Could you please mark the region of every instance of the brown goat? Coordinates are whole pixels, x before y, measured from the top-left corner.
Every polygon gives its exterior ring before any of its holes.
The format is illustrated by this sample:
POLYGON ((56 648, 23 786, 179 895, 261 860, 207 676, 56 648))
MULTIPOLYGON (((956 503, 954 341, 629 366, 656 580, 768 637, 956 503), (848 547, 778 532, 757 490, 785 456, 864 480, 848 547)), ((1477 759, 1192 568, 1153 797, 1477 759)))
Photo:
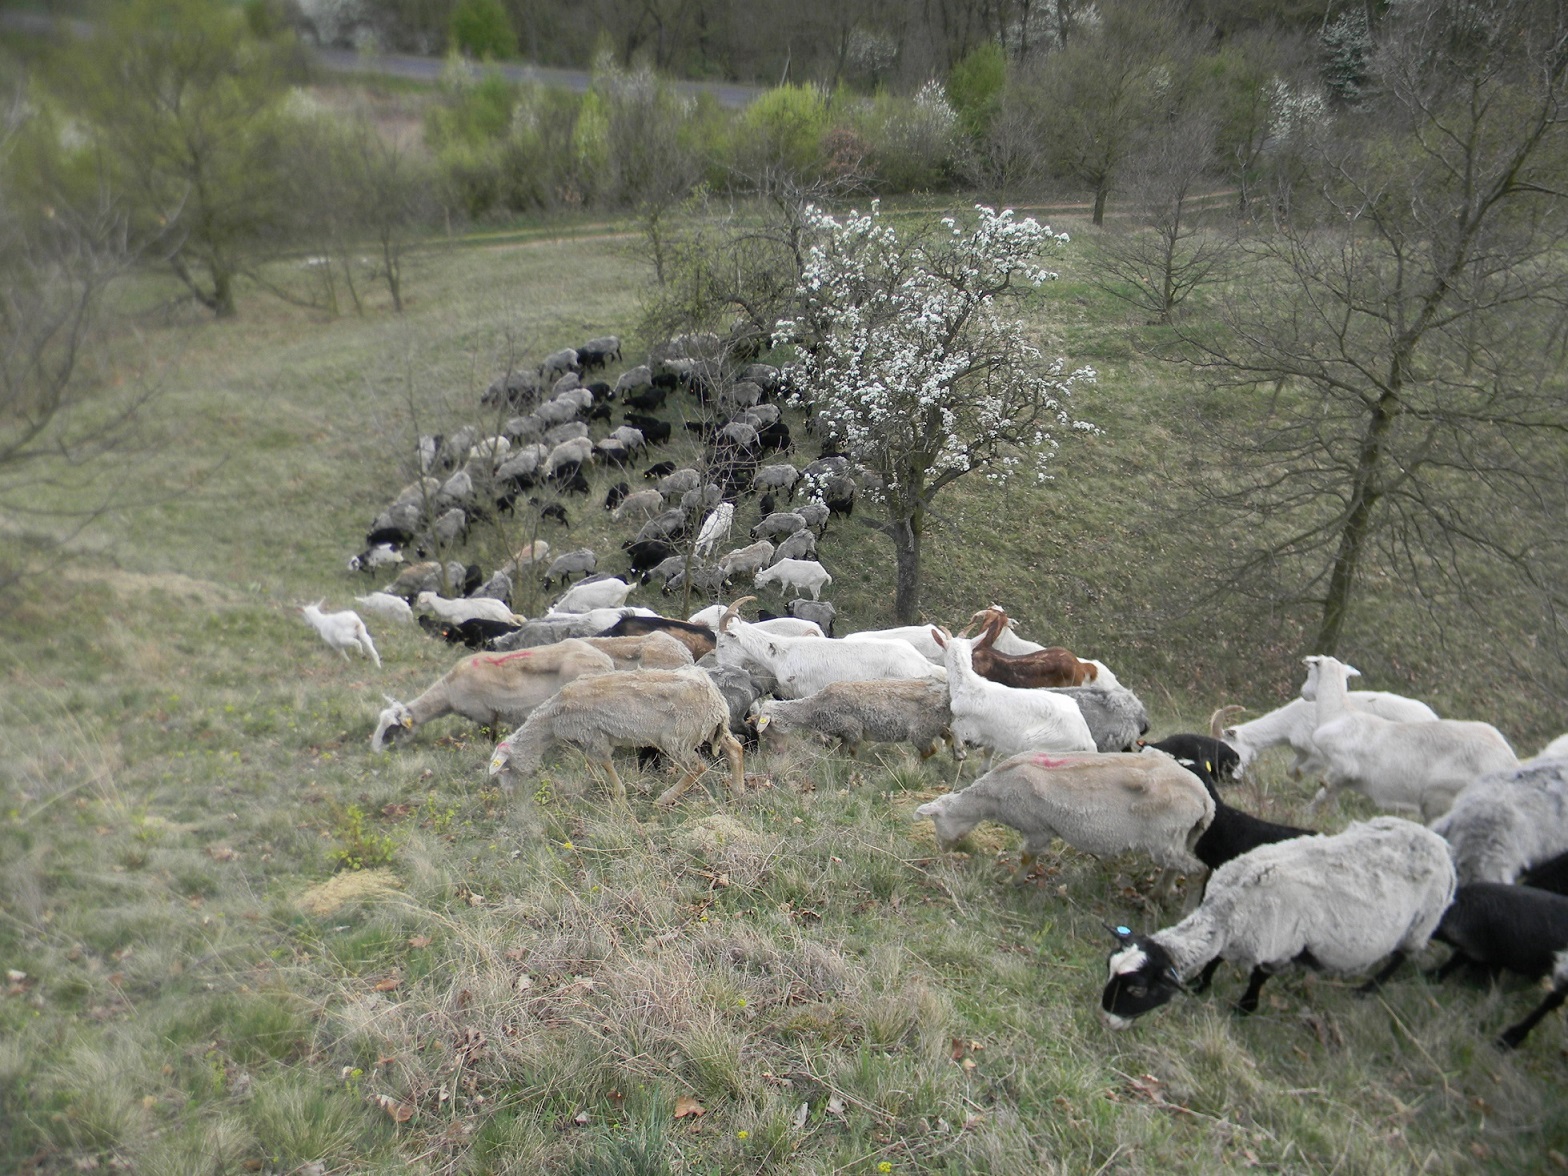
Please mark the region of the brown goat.
POLYGON ((974 614, 971 625, 979 622, 981 630, 973 645, 972 664, 975 672, 990 681, 1016 688, 1069 687, 1093 684, 1099 673, 1097 665, 1080 660, 1066 648, 1051 647, 1024 655, 1007 655, 996 651, 991 647, 1009 623, 1004 611, 994 606, 974 614))

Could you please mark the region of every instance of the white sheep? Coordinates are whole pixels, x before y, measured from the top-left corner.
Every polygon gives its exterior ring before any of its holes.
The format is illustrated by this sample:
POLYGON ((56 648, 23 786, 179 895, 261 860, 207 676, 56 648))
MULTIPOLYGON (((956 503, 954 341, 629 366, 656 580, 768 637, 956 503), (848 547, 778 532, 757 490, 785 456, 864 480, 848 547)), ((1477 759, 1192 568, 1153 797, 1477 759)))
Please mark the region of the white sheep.
POLYGON ((1537 760, 1558 759, 1568 759, 1568 734, 1563 734, 1549 743, 1533 758, 1537 760))
POLYGON ((853 758, 862 742, 908 742, 916 748, 923 760, 935 754, 945 740, 951 747, 956 760, 964 754, 951 737, 951 714, 944 682, 915 679, 835 682, 800 700, 763 700, 751 709, 758 734, 777 741, 792 731, 807 730, 823 738, 839 742, 853 758))
POLYGON ((1324 765, 1324 784, 1307 808, 1309 812, 1340 787, 1352 787, 1382 807, 1417 810, 1428 821, 1445 812, 1458 792, 1480 776, 1516 766, 1517 758, 1501 733, 1490 724, 1456 720, 1410 723, 1391 722, 1375 715, 1350 709, 1346 701, 1348 677, 1358 671, 1331 657, 1314 655, 1303 660, 1317 671, 1315 687, 1318 724, 1311 735, 1314 752, 1324 765))
POLYGON ((479 597, 451 599, 442 597, 432 591, 423 591, 417 594, 413 611, 431 614, 451 624, 460 624, 466 620, 481 619, 515 625, 523 623, 526 618, 514 613, 505 602, 491 597, 479 597))
POLYGON ((1456 795, 1449 810, 1432 822, 1430 827, 1451 845, 1460 881, 1513 883, 1523 871, 1568 850, 1568 759, 1536 757, 1511 769, 1485 775, 1468 784, 1456 795))
MULTIPOLYGON (((762 625, 776 622, 749 624, 735 618, 739 607, 754 597, 744 597, 728 607, 716 626, 716 658, 721 664, 739 665, 764 671, 777 681, 779 697, 800 698, 817 692, 832 682, 897 678, 938 679, 943 673, 906 645, 897 642, 848 644, 819 636, 796 637, 766 630, 762 625)), ((791 618, 778 618, 800 624, 791 618)))
POLYGON ((658 798, 657 804, 670 805, 685 792, 705 768, 695 749, 707 743, 715 754, 724 753, 731 767, 731 788, 737 796, 744 791, 743 753, 739 743, 729 731, 729 707, 706 673, 695 667, 677 671, 643 670, 632 673, 601 674, 567 683, 495 748, 488 770, 506 785, 537 771, 551 745, 573 746, 608 775, 614 798, 625 801, 626 791, 610 756, 615 747, 656 747, 683 770, 682 778, 658 798))
POLYGON ((414 620, 412 611, 408 603, 402 597, 383 592, 376 592, 355 597, 355 601, 365 611, 374 616, 391 621, 411 624, 414 620))
POLYGON ((1096 743, 1079 706, 1071 699, 1046 690, 1013 688, 986 680, 974 672, 971 661, 972 642, 933 629, 933 637, 943 648, 954 723, 954 738, 990 749, 994 755, 1010 756, 1028 749, 1062 752, 1093 752, 1096 743))
POLYGON ((381 660, 363 620, 352 609, 323 614, 320 608, 322 601, 301 607, 301 613, 326 644, 340 653, 348 661, 348 649, 356 648, 380 667, 381 660))
POLYGON ((620 578, 587 581, 573 586, 551 606, 549 611, 554 614, 571 613, 583 613, 598 609, 615 609, 623 605, 633 586, 620 578))
POLYGON ((1407 954, 1425 946, 1454 896, 1457 878, 1444 841, 1422 826, 1399 818, 1385 817, 1352 825, 1336 836, 1307 836, 1261 846, 1221 866, 1209 878, 1202 905, 1175 926, 1144 937, 1124 927, 1113 929, 1120 946, 1109 957, 1107 982, 1101 998, 1102 1018, 1110 1028, 1127 1028, 1136 1017, 1168 1002, 1195 975, 1201 991, 1222 959, 1251 968, 1249 986, 1236 1008, 1245 1014, 1256 1010, 1261 987, 1270 975, 1301 963, 1334 974, 1361 974, 1388 956, 1391 962, 1365 987, 1368 991, 1385 982, 1407 954))
POLYGON ((1022 856, 1013 880, 1021 882, 1054 837, 1096 856, 1112 856, 1132 849, 1144 852, 1169 871, 1201 872, 1204 868, 1192 850, 1214 817, 1215 803, 1201 780, 1168 756, 1133 753, 1069 755, 1033 750, 1008 758, 961 791, 950 792, 916 808, 916 815, 932 819, 939 845, 948 849, 985 819, 1005 824, 1025 835, 1022 856))
POLYGON ((464 658, 408 705, 387 696, 388 706, 381 711, 370 743, 374 751, 384 750, 395 736, 403 736, 430 720, 454 713, 491 728, 504 723, 519 723, 567 682, 588 674, 611 672, 615 666, 610 656, 577 640, 565 640, 543 648, 520 650, 502 654, 479 653, 464 658))
POLYGON ((822 589, 833 582, 833 578, 820 563, 813 560, 785 559, 773 563, 770 567, 758 571, 754 577, 754 585, 760 589, 772 583, 783 595, 804 590, 809 591, 813 600, 818 600, 822 589))

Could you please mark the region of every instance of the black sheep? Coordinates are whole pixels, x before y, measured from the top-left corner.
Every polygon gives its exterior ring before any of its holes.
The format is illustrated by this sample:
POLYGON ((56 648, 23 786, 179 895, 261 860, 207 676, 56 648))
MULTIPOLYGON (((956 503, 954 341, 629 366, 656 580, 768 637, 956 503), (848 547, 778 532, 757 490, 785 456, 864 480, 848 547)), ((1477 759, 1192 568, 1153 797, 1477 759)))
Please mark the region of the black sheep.
POLYGON ((1465 964, 1477 964, 1493 970, 1506 970, 1531 978, 1551 976, 1552 990, 1528 1016, 1502 1033, 1497 1040, 1498 1047, 1511 1050, 1522 1043, 1536 1024, 1568 999, 1568 897, 1529 887, 1487 881, 1458 886, 1454 899, 1432 937, 1453 947, 1455 952, 1437 973, 1440 980, 1465 964))
POLYGON ((1236 750, 1221 740, 1205 735, 1190 733, 1178 733, 1156 741, 1138 740, 1138 747, 1151 747, 1166 753, 1184 764, 1203 763, 1208 765, 1216 781, 1235 780, 1239 774, 1240 758, 1236 750))
POLYGON ((518 630, 520 626, 483 618, 474 618, 461 622, 448 622, 426 615, 421 615, 417 621, 427 632, 440 637, 452 644, 462 644, 473 649, 486 649, 491 641, 518 630))
POLYGON ((617 483, 608 490, 604 502, 604 510, 613 511, 626 497, 631 492, 628 482, 623 481, 617 483))

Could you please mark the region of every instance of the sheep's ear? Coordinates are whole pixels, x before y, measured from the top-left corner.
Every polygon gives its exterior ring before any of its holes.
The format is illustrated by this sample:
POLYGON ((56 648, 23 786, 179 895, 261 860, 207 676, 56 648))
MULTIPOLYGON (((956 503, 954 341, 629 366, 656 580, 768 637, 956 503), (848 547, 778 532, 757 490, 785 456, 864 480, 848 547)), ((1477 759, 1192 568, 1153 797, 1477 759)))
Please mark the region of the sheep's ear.
POLYGON ((1136 940, 1130 928, 1123 926, 1114 926, 1104 923, 1107 930, 1122 944, 1130 945, 1136 940))

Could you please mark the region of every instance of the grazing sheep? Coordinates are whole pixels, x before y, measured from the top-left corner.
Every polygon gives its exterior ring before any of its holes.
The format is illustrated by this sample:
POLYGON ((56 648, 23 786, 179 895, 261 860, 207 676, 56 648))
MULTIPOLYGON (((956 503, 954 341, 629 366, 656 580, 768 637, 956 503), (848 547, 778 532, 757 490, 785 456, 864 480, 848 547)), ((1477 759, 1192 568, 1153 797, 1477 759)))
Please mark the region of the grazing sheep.
POLYGON ((697 490, 704 484, 701 474, 694 468, 686 467, 675 470, 659 479, 656 487, 666 499, 674 499, 689 492, 697 490))
POLYGON ((657 490, 644 490, 628 494, 612 511, 612 518, 618 521, 628 518, 650 518, 659 514, 664 510, 664 498, 657 490))
POLYGON ((767 566, 774 551, 774 545, 766 540, 759 540, 743 548, 733 550, 721 556, 717 562, 719 567, 724 570, 727 578, 733 578, 738 574, 753 573, 767 566))
POLYGON ((553 378, 566 373, 576 374, 582 370, 578 352, 571 348, 564 348, 546 356, 540 365, 539 372, 542 377, 553 378))
POLYGON ((394 545, 388 542, 380 542, 370 546, 364 551, 349 558, 347 566, 349 570, 367 573, 378 567, 404 562, 404 558, 394 545))
POLYGON ((728 578, 722 568, 716 566, 693 564, 688 565, 684 564, 666 577, 661 591, 666 596, 686 586, 688 582, 694 590, 710 597, 716 597, 723 591, 728 578))
POLYGON ((1315 687, 1318 724, 1311 735, 1315 753, 1325 763, 1324 784, 1307 808, 1311 810, 1340 787, 1352 787, 1380 806, 1417 810, 1429 821, 1447 810, 1458 791, 1482 775, 1514 767, 1519 762, 1504 737, 1491 724, 1450 720, 1401 724, 1350 709, 1346 700, 1348 677, 1358 671, 1331 657, 1314 656, 1303 659, 1316 672, 1315 687))
POLYGON ((1481 776, 1459 791, 1448 810, 1430 825, 1451 846, 1460 882, 1514 882, 1521 872, 1568 850, 1568 760, 1536 758, 1506 770, 1481 776))
POLYGON ((1055 752, 1091 752, 1097 749, 1094 738, 1080 707, 1073 700, 1045 690, 1017 689, 992 682, 977 675, 971 665, 971 641, 945 635, 945 631, 933 630, 933 637, 943 646, 954 723, 953 734, 960 741, 990 748, 995 755, 1010 756, 1030 748, 1055 752))
POLYGON ((600 635, 579 639, 610 656, 617 671, 629 671, 642 669, 665 670, 677 670, 694 664, 695 659, 687 645, 668 632, 654 631, 639 635, 613 636, 600 635))
POLYGON ((545 752, 554 744, 576 747, 589 762, 605 769, 615 800, 625 801, 626 791, 610 756, 615 747, 655 747, 682 769, 682 778, 658 798, 657 805, 669 805, 679 798, 702 773, 704 765, 695 753, 700 744, 709 744, 714 754, 724 753, 731 767, 731 790, 738 796, 744 791, 743 751, 728 729, 729 713, 726 702, 704 671, 693 667, 677 671, 642 670, 634 673, 600 674, 564 684, 552 699, 535 709, 525 722, 498 745, 490 761, 489 773, 508 786, 540 769, 545 752))
POLYGON ((817 560, 816 536, 808 529, 797 532, 787 537, 777 545, 771 563, 775 564, 785 559, 806 560, 817 560))
POLYGON ((1140 736, 1146 733, 1149 727, 1148 715, 1143 703, 1132 691, 1120 686, 1109 689, 1098 686, 1051 688, 1051 693, 1071 699, 1079 706, 1099 752, 1133 751, 1140 736))
POLYGON ((618 361, 621 357, 621 341, 615 335, 591 339, 576 349, 579 363, 583 372, 604 368, 610 361, 618 361))
POLYGON ((529 544, 518 549, 500 570, 510 575, 514 575, 527 568, 542 562, 549 557, 550 549, 549 542, 542 540, 535 540, 529 544))
POLYGON ((476 618, 500 622, 510 625, 519 625, 526 619, 514 613, 504 601, 486 597, 446 599, 429 590, 418 594, 414 604, 415 611, 430 613, 452 625, 476 618))
POLYGON ((490 598, 506 602, 510 601, 515 588, 510 574, 504 570, 497 570, 483 583, 468 594, 475 598, 490 598))
POLYGON ((599 608, 620 608, 634 586, 618 578, 609 578, 579 584, 569 590, 550 607, 551 613, 582 613, 599 608))
POLYGON ((754 574, 754 585, 759 588, 772 584, 783 595, 790 591, 809 591, 814 601, 819 599, 821 590, 833 582, 833 578, 820 563, 813 560, 788 559, 776 561, 769 567, 754 574))
POLYGON ((320 608, 322 600, 313 604, 302 606, 300 610, 306 621, 330 647, 338 651, 348 661, 348 649, 355 648, 373 661, 379 669, 381 663, 378 652, 362 619, 352 609, 323 614, 320 608))
POLYGON ((797 512, 776 512, 766 516, 750 529, 751 539, 785 537, 805 529, 807 525, 805 518, 797 512))
POLYGON ((836 607, 830 602, 795 598, 786 603, 786 610, 790 616, 812 622, 819 626, 827 637, 833 637, 833 631, 836 618, 836 607))
POLYGON ((793 731, 808 730, 825 739, 838 741, 853 758, 862 742, 907 742, 916 748, 922 760, 932 757, 947 741, 956 761, 963 754, 950 737, 951 716, 945 683, 926 680, 879 680, 832 683, 814 694, 798 700, 770 700, 758 703, 753 710, 757 734, 778 739, 793 731))
POLYGON ((782 463, 760 468, 753 476, 752 487, 756 491, 769 492, 785 491, 787 495, 787 501, 793 501, 795 491, 800 474, 793 465, 782 463))
POLYGON ((407 601, 399 596, 384 592, 376 592, 354 598, 365 612, 379 618, 402 623, 413 623, 414 619, 412 611, 407 601))
POLYGON ((575 640, 564 640, 541 649, 528 649, 502 654, 475 654, 462 659, 416 699, 406 705, 388 696, 388 706, 381 711, 371 741, 372 751, 384 750, 396 735, 401 737, 425 723, 453 712, 491 729, 503 723, 518 723, 566 683, 584 675, 611 672, 614 664, 607 654, 575 640))
POLYGON ((1134 1018, 1168 1002, 1193 976, 1201 974, 1197 989, 1205 987, 1221 959, 1251 967, 1249 986, 1236 1007, 1242 1014, 1256 1011, 1260 989, 1269 976, 1297 963, 1339 975, 1363 972, 1388 956, 1391 962, 1363 989, 1370 992, 1389 978, 1407 954, 1425 946, 1454 895, 1456 880, 1445 842, 1422 826, 1399 818, 1383 817, 1351 826, 1336 836, 1310 836, 1264 845, 1223 865, 1211 875, 1202 904, 1179 924, 1146 937, 1122 927, 1112 930, 1120 946, 1108 958, 1108 979, 1101 998, 1102 1018, 1110 1028, 1128 1028, 1134 1018))
POLYGON ((1203 867, 1192 850, 1214 816, 1214 801, 1196 776, 1166 757, 1130 753, 1064 755, 1032 749, 1006 759, 962 791, 950 792, 916 808, 916 815, 932 819, 939 845, 948 849, 985 819, 1005 824, 1025 835, 1022 856, 1013 880, 1022 881, 1055 837, 1079 849, 1103 858, 1135 849, 1146 853, 1167 870, 1196 872, 1203 867))
POLYGON ((441 564, 435 561, 423 561, 403 568, 392 582, 382 588, 381 592, 409 600, 414 599, 420 592, 438 590, 444 586, 444 570, 441 564))
POLYGON ((596 571, 597 557, 591 549, 584 548, 569 552, 557 557, 545 571, 543 583, 548 590, 557 578, 564 582, 569 582, 572 575, 586 576, 596 571))
POLYGON ((1432 937, 1455 948, 1437 975, 1441 980, 1466 963, 1510 971, 1532 979, 1550 977, 1551 990, 1529 1015, 1500 1034, 1495 1043, 1502 1049, 1516 1049, 1540 1020, 1563 1004, 1568 995, 1568 897, 1528 887, 1489 882, 1478 882, 1460 885, 1432 937))

